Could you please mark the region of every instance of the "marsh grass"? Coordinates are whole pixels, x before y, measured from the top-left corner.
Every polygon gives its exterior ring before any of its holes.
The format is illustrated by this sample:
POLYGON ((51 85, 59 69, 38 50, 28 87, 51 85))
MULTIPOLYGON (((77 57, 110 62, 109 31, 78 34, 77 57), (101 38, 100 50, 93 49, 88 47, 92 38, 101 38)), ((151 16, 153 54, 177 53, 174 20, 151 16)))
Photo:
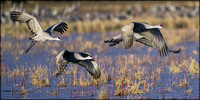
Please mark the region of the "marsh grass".
MULTIPOLYGON (((86 92, 84 88, 88 87, 86 86, 91 86, 95 88, 94 96, 97 92, 98 98, 109 98, 108 95, 109 88, 108 90, 104 88, 100 89, 100 91, 96 90, 96 87, 98 87, 104 84, 108 84, 109 81, 113 83, 113 87, 117 87, 113 90, 114 92, 115 93, 109 95, 119 96, 135 94, 146 94, 153 90, 154 89, 156 85, 154 84, 159 84, 160 79, 160 75, 163 71, 162 67, 156 68, 150 73, 148 73, 148 71, 144 66, 147 64, 143 64, 136 62, 134 66, 132 64, 128 64, 129 60, 125 60, 130 58, 131 60, 138 59, 142 61, 140 62, 145 62, 147 58, 143 57, 138 57, 134 55, 128 56, 126 57, 122 55, 121 57, 117 56, 113 59, 110 59, 110 61, 105 64, 99 64, 100 66, 102 75, 101 75, 100 79, 94 80, 89 73, 85 74, 83 69, 81 70, 76 69, 81 66, 70 66, 73 67, 73 70, 69 68, 68 67, 71 77, 72 75, 73 79, 71 83, 72 84, 74 89, 72 89, 73 93, 80 93, 82 97, 83 96, 87 94, 89 92, 86 92), (122 59, 122 63, 118 62, 118 66, 114 67, 112 63, 110 63, 110 62, 114 62, 115 59, 122 59), (111 70, 105 70, 105 66, 110 67, 111 70), (79 91, 77 86, 81 86, 81 91, 79 91), (81 74, 78 76, 76 75, 81 74)), ((12 78, 17 76, 18 77, 17 81, 19 81, 18 85, 15 86, 19 86, 23 88, 23 85, 20 81, 23 80, 19 77, 29 76, 30 80, 30 84, 34 86, 37 86, 37 88, 41 88, 46 86, 50 86, 50 82, 48 77, 49 75, 48 73, 49 69, 47 66, 35 65, 31 68, 27 66, 23 67, 24 66, 16 66, 16 68, 11 71, 8 66, 7 68, 3 63, 0 68, 2 68, 1 73, 5 73, 4 77, 10 77, 12 78), (9 73, 13 73, 9 76, 7 74, 9 73)), ((190 80, 186 73, 190 73, 191 75, 198 74, 194 72, 189 70, 191 68, 192 70, 194 66, 198 66, 198 63, 192 58, 188 59, 178 62, 179 61, 167 60, 170 62, 168 66, 169 66, 169 75, 170 73, 174 74, 178 74, 178 75, 182 74, 183 77, 176 80, 175 81, 171 80, 169 80, 169 84, 164 89, 165 91, 170 92, 174 92, 173 88, 176 84, 178 88, 179 87, 186 87, 190 85, 189 80, 190 80), (175 71, 178 67, 181 72, 177 73, 175 73, 175 71), (174 81, 173 82, 171 85, 170 81, 174 81), (175 66, 176 68, 173 67, 175 66)), ((66 87, 68 86, 65 80, 69 79, 67 78, 61 78, 63 79, 59 82, 57 84, 58 87, 66 87)), ((24 86, 24 89, 22 89, 20 93, 23 95, 27 95, 28 91, 24 86)), ((104 60, 108 60, 109 58, 110 57, 104 57, 107 59, 102 59, 97 57, 98 61, 98 63, 104 62, 104 60)), ((187 93, 189 93, 193 90, 191 88, 183 92, 187 93)))
MULTIPOLYGON (((54 48, 64 48, 68 50, 77 51, 92 51, 97 50, 98 53, 102 53, 107 52, 107 51, 109 47, 102 41, 104 40, 95 42, 91 40, 88 40, 84 39, 83 35, 78 35, 75 42, 72 42, 71 38, 67 39, 67 42, 62 43, 55 41, 49 41, 42 43, 37 43, 32 49, 30 53, 31 54, 42 53, 43 50, 51 52, 49 54, 50 56, 54 56, 58 54, 59 51, 56 49, 54 48), (37 49, 39 51, 37 51, 33 49, 37 49), (106 48, 101 48, 104 47, 106 48), (48 49, 51 48, 53 49, 48 49)), ((178 44, 183 43, 188 41, 191 42, 197 42, 198 40, 199 34, 197 29, 179 29, 175 30, 173 29, 165 30, 167 29, 162 29, 161 32, 162 32, 168 46, 170 49, 172 46, 176 46, 178 44)), ((18 55, 19 56, 24 54, 26 48, 28 48, 30 44, 30 42, 26 42, 25 48, 19 41, 12 41, 6 40, 1 42, 1 47, 2 52, 11 51, 11 55, 15 55, 15 61, 18 61, 19 59, 18 55)), ((130 58, 128 59, 131 59, 127 61, 128 66, 129 65, 133 65, 137 64, 141 65, 150 64, 152 63, 152 59, 150 59, 150 55, 144 55, 144 57, 140 59, 133 56, 136 56, 131 54, 127 56, 123 56, 122 61, 116 63, 123 63, 124 59, 130 58), (138 62, 132 62, 132 60, 136 60, 138 62)), ((142 49, 145 46, 134 41, 133 46, 133 47, 137 46, 139 48, 134 48, 134 50, 138 51, 142 49)), ((101 39, 108 39, 110 33, 101 33, 107 35, 102 35, 101 39)), ((121 44, 114 47, 112 48, 125 48, 121 45, 123 44, 121 44)), ((153 48, 152 47, 150 51, 149 49, 147 50, 150 54, 151 52, 151 50, 156 50, 153 48)), ((179 47, 183 50, 186 48, 184 47, 179 47)), ((194 51, 195 56, 197 54, 199 53, 194 51)), ((113 63, 107 61, 104 63, 113 63)), ((113 36, 118 34, 116 33, 113 36)))
POLYGON ((66 87, 67 85, 63 77, 61 81, 61 82, 56 85, 59 87, 66 87))
MULTIPOLYGON (((140 17, 136 18, 124 20, 116 21, 118 22, 111 20, 106 20, 102 21, 98 20, 88 21, 84 21, 68 22, 69 28, 67 32, 63 35, 66 36, 72 33, 103 33, 113 31, 120 31, 121 28, 127 24, 134 21, 137 22, 147 22, 150 24, 154 25, 163 24, 163 26, 167 27, 167 29, 198 29, 199 27, 199 17, 189 18, 183 18, 177 17, 173 19, 167 18, 162 19, 151 17, 145 18, 145 21, 143 17, 138 18, 140 17)), ((30 31, 28 29, 27 25, 24 23, 20 23, 16 22, 20 25, 16 25, 12 23, 9 23, 2 25, 1 29, 1 36, 4 37, 7 35, 9 35, 16 38, 21 39, 25 38, 29 35, 30 31), (12 27, 12 29, 9 28, 12 27)), ((52 25, 59 22, 58 20, 56 20, 47 22, 41 21, 40 23, 44 30, 45 30, 52 25)))
POLYGON ((28 95, 28 90, 24 88, 26 87, 22 86, 21 87, 20 93, 23 95, 28 95))
POLYGON ((127 90, 127 93, 138 94, 146 93, 140 88, 140 83, 139 83, 135 81, 134 84, 130 87, 131 88, 127 90))
POLYGON ((169 87, 165 90, 168 92, 173 92, 171 87, 169 83, 169 87))
POLYGON ((170 67, 170 72, 174 73, 173 74, 178 73, 182 72, 181 71, 179 67, 175 65, 175 63, 176 62, 172 61, 170 67))
POLYGON ((122 90, 120 86, 117 86, 117 88, 114 93, 113 95, 116 96, 122 96, 123 94, 122 90))
MULTIPOLYGON (((78 72, 74 70, 73 75, 74 78, 73 85, 76 86, 78 85, 78 80, 76 75, 77 73, 78 72)), ((76 67, 77 67, 77 66, 76 65, 76 67)))
POLYGON ((1 76, 5 76, 6 74, 6 68, 4 63, 1 63, 1 76))
POLYGON ((170 68, 169 66, 170 72, 173 72, 173 74, 183 72, 183 70, 188 71, 190 72, 190 76, 191 75, 199 74, 199 66, 198 68, 199 64, 195 61, 197 60, 195 60, 191 58, 188 60, 184 60, 179 63, 180 64, 175 64, 175 63, 173 60, 171 63, 170 68))
MULTIPOLYGON (((80 1, 81 5, 80 10, 79 8, 78 13, 84 13, 88 12, 88 13, 96 11, 106 12, 105 11, 109 12, 113 12, 115 13, 127 10, 128 9, 134 4, 138 4, 145 5, 144 8, 146 9, 150 9, 155 6, 158 5, 167 5, 169 3, 173 3, 173 5, 179 7, 183 6, 188 7, 193 7, 199 2, 197 1, 192 2, 190 1, 186 1, 182 2, 178 1, 173 1, 167 2, 163 1, 159 2, 153 1, 146 1, 142 2, 136 1, 113 1, 98 1, 100 2, 92 1, 80 1), (101 6, 104 5, 104 7, 101 6), (127 6, 124 6, 125 5, 127 6)), ((54 2, 56 1, 48 1, 48 5, 47 6, 45 1, 26 1, 24 5, 24 8, 26 8, 26 11, 32 11, 32 10, 36 5, 37 4, 42 5, 42 7, 51 9, 52 10, 56 8, 57 9, 60 11, 64 10, 65 8, 65 6, 70 6, 77 3, 77 1, 69 1, 71 2, 60 1, 56 3, 54 2)), ((12 3, 11 1, 7 1, 5 2, 1 2, 3 3, 2 8, 2 10, 10 10, 11 6, 12 8, 12 3)), ((16 2, 16 6, 19 6, 18 2, 17 4, 16 2)))
POLYGON ((109 97, 105 87, 102 87, 100 90, 99 94, 98 95, 97 99, 108 99, 109 97))
POLYGON ((180 79, 179 87, 180 85, 180 87, 184 87, 189 85, 189 83, 185 77, 184 81, 180 79))
MULTIPOLYGON (((119 96, 135 94, 146 94, 158 88, 160 85, 162 79, 161 74, 166 70, 162 67, 167 67, 168 74, 173 74, 172 84, 168 84, 165 90, 169 91, 175 89, 172 87, 176 86, 180 88, 182 87, 186 87, 191 85, 190 80, 190 75, 192 79, 198 77, 199 69, 199 64, 192 56, 196 56, 198 53, 198 51, 192 51, 191 57, 192 58, 187 58, 185 50, 187 49, 183 47, 183 53, 179 56, 172 55, 164 58, 162 60, 158 57, 155 56, 153 57, 148 54, 143 56, 139 56, 134 54, 121 54, 113 57, 108 55, 102 57, 98 55, 94 57, 100 67, 102 73, 100 79, 94 80, 89 73, 85 74, 85 70, 79 70, 80 66, 76 65, 69 65, 67 69, 64 74, 71 76, 71 86, 73 86, 73 93, 78 94, 79 92, 78 87, 81 87, 81 96, 84 96, 86 92, 84 88, 90 86, 94 87, 96 91, 96 88, 105 84, 112 84, 112 91, 111 96, 114 95, 119 96), (148 71, 152 67, 153 69, 149 74, 148 71), (175 77, 177 75, 182 77, 180 78, 175 77)), ((21 76, 28 76, 30 79, 30 84, 41 88, 52 84, 50 80, 49 75, 50 67, 38 65, 33 65, 33 69, 28 66, 17 66, 12 70, 8 69, 10 68, 3 63, 1 65, 2 80, 4 76, 5 77, 19 81, 21 76)), ((85 40, 82 34, 77 36, 76 40, 72 41, 68 38, 67 43, 51 42, 47 42, 43 47, 46 52, 50 48, 57 48, 62 47, 70 50, 83 51, 93 51, 97 49, 100 53, 106 53, 107 48, 102 41, 94 42, 91 40, 85 40), (98 47, 105 47, 103 49, 98 47)), ((171 29, 167 30, 163 30, 163 35, 170 46, 187 41, 197 41, 198 31, 195 29, 171 29), (175 38, 171 37, 182 37, 176 39, 178 40, 170 42, 175 38), (190 33, 195 37, 188 37, 190 33)), ((12 41, 1 41, 2 52, 6 52, 7 50, 11 50, 11 54, 13 55, 17 62, 21 57, 17 55, 23 54, 22 45, 20 43, 12 41), (17 52, 16 48, 21 50, 18 51, 17 52)), ((33 50, 31 54, 32 56, 36 53, 42 53, 41 49, 43 44, 39 43, 40 44, 35 45, 39 52, 33 50)), ((49 56, 54 56, 58 53, 57 49, 51 49, 49 56)), ((142 45, 135 43, 134 46, 138 47, 138 51, 144 47, 142 45)), ((102 33, 101 38, 105 38, 110 35, 102 33)), ((52 64, 53 60, 46 59, 46 61, 52 64)), ((91 95, 95 95, 102 92, 98 91, 91 95)), ((62 83, 64 84, 64 81, 57 83, 57 86, 62 83)), ((146 50, 150 53, 153 50, 146 50)), ((20 82, 19 82, 17 86, 20 86, 20 82)), ((115 48, 121 48, 119 46, 115 48)), ((65 85, 69 83, 65 82, 65 85)), ((28 42, 26 45, 29 46, 28 42)), ((66 80, 69 78, 64 78, 66 80)), ((88 90, 89 92, 92 90, 88 90)))
MULTIPOLYGON (((156 56, 152 57, 149 54, 156 49, 148 48, 148 54, 143 56, 138 56, 134 54, 121 54, 113 57, 108 55, 100 56, 96 55, 95 57, 100 67, 102 73, 100 79, 94 80, 89 73, 85 74, 86 70, 79 70, 80 66, 74 65, 67 69, 63 76, 70 76, 71 92, 76 99, 79 93, 82 97, 85 95, 85 87, 93 87, 86 92, 92 93, 91 96, 98 94, 98 99, 107 99, 111 96, 119 96, 135 94, 147 94, 151 92, 154 96, 153 91, 160 92, 161 83, 163 79, 161 74, 166 73, 169 75, 173 74, 173 78, 169 79, 172 83, 163 86, 162 90, 164 89, 169 92, 174 92, 176 88, 190 87, 184 93, 191 93, 196 89, 191 87, 191 81, 195 78, 199 78, 199 64, 197 60, 192 57, 188 58, 186 55, 186 47, 181 46, 182 54, 178 55, 171 55, 162 59, 156 56), (103 87, 98 92, 98 87, 107 84, 111 84, 112 88, 112 93, 108 95, 110 89, 103 87), (167 66, 167 70, 163 68, 167 66), (152 68, 152 71, 148 71, 152 68)), ((86 21, 66 22, 69 26, 69 30, 63 34, 66 37, 74 33, 78 33, 76 40, 72 41, 72 38, 67 38, 67 42, 62 43, 58 42, 51 42, 39 43, 35 46, 38 50, 33 49, 30 53, 31 57, 35 54, 42 54, 42 50, 48 51, 50 56, 54 56, 58 54, 58 50, 54 48, 78 51, 93 51, 97 50, 98 53, 106 53, 109 47, 104 44, 103 40, 119 34, 122 27, 132 21, 139 22, 143 21, 153 25, 163 24, 166 28, 160 30, 169 48, 172 48, 178 44, 186 42, 198 42, 199 38, 199 16, 191 18, 180 17, 168 18, 159 18, 140 16, 142 17, 134 17, 130 19, 122 20, 116 19, 99 21, 101 20, 86 21), (101 41, 85 40, 83 34, 92 34, 94 33, 101 34, 101 41)), ((11 70, 12 66, 6 66, 6 63, 1 63, 1 80, 7 83, 6 76, 11 82, 11 99, 13 96, 13 90, 14 86, 20 86, 20 94, 27 95, 29 91, 22 83, 28 82, 26 83, 40 88, 52 85, 49 76, 50 67, 38 65, 16 66, 11 70)), ((24 54, 23 44, 17 41, 12 41, 12 39, 21 40, 28 37, 30 32, 26 24, 22 24, 17 22, 15 24, 11 23, 1 24, 1 38, 9 39, 1 42, 1 52, 3 53, 9 51, 17 63, 20 59, 20 55, 24 54)), ((105 7, 92 7, 95 9, 89 9, 82 6, 81 10, 85 12, 97 9, 123 10, 119 7, 125 8, 118 0, 118 7, 109 8, 106 4, 105 7)), ((45 30, 52 25, 59 22, 59 20, 45 21, 40 20, 41 27, 45 30)), ((61 86, 68 87, 68 78, 63 78, 56 84, 57 88, 61 86)), ((139 51, 145 46, 135 42, 133 44, 134 50, 139 51)), ((175 5, 183 6, 184 5, 193 7, 195 3, 185 2, 181 4, 177 2, 175 5)), ((199 54, 199 51, 193 50, 191 55, 195 56, 199 54)), ((144 97, 137 95, 133 99, 140 99, 144 97)), ((55 91, 52 95, 58 95, 60 91, 55 91)), ((118 45, 112 48, 122 48, 122 45, 118 45)), ((28 47, 31 43, 26 42, 24 46, 28 47)), ((47 62, 51 63, 55 60, 47 60, 47 62)), ((146 8, 150 8, 149 2, 146 8)), ((163 96, 159 96, 160 99, 163 96)), ((92 1, 94 5, 96 4, 92 1)))
POLYGON ((192 58, 191 64, 189 68, 190 73, 193 74, 199 74, 199 63, 197 62, 193 59, 192 58))
POLYGON ((39 65, 39 67, 38 65, 36 69, 34 65, 33 68, 31 71, 32 71, 30 76, 31 80, 30 83, 33 85, 38 86, 38 88, 42 87, 42 86, 46 87, 50 85, 48 77, 48 70, 47 66, 44 68, 43 69, 41 65, 39 65))
POLYGON ((187 93, 191 93, 193 89, 191 87, 190 89, 188 88, 189 89, 183 92, 187 93))

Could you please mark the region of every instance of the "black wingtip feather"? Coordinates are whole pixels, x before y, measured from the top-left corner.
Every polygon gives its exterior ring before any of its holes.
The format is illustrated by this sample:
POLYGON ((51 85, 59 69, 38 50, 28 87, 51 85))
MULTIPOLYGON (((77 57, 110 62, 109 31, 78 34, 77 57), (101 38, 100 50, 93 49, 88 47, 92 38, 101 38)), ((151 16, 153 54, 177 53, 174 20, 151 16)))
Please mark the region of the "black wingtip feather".
POLYGON ((11 11, 10 13, 10 17, 13 22, 16 21, 18 21, 20 15, 22 15, 22 13, 17 11, 11 11))
POLYGON ((108 40, 104 40, 104 43, 108 43, 110 41, 108 40))
POLYGON ((113 43, 111 44, 109 44, 109 46, 113 46, 117 44, 113 43))
POLYGON ((161 52, 159 49, 158 51, 160 55, 160 57, 161 55, 162 57, 161 52))
POLYGON ((171 52, 175 53, 179 53, 181 50, 181 48, 180 48, 176 50, 168 50, 171 52))
POLYGON ((64 27, 62 28, 66 31, 68 30, 64 27))
POLYGON ((161 50, 161 53, 163 57, 165 56, 164 51, 165 50, 161 50))
POLYGON ((21 12, 15 11, 11 11, 11 15, 21 15, 23 13, 21 12))

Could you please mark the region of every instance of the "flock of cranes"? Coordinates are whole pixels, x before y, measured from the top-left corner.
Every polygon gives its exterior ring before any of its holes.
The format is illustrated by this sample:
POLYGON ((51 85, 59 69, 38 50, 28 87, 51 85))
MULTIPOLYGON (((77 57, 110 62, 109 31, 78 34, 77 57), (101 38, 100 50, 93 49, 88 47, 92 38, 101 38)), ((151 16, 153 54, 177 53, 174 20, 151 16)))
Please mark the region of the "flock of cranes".
MULTIPOLYGON (((176 50, 172 50, 168 49, 168 47, 159 29, 164 27, 160 25, 153 26, 147 23, 143 22, 133 22, 124 26, 121 30, 121 34, 118 35, 110 39, 103 41, 106 43, 110 43, 109 46, 113 46, 123 41, 125 48, 125 49, 129 49, 132 45, 134 40, 150 47, 156 48, 157 50, 160 54, 160 56, 165 56, 169 55, 170 52, 174 53, 178 53, 182 50, 180 48, 176 50)), ((56 37, 56 38, 52 37, 52 32, 55 31, 60 32, 62 35, 68 29, 68 25, 64 22, 61 22, 51 26, 45 31, 44 32, 39 23, 35 17, 30 15, 26 13, 16 11, 12 11, 11 14, 11 20, 14 21, 18 21, 22 23, 26 23, 27 24, 29 29, 33 35, 33 36, 28 39, 32 40, 30 47, 27 49, 25 53, 27 53, 32 47, 35 43, 39 41, 42 42, 49 40, 61 41, 60 37, 56 37)), ((56 76, 58 77, 63 74, 66 66, 71 63, 77 64, 82 66, 86 68, 88 72, 92 75, 94 79, 96 79, 100 78, 101 74, 100 68, 99 67, 97 63, 90 53, 84 52, 73 52, 66 50, 62 50, 56 57, 56 66, 57 72, 56 76)))

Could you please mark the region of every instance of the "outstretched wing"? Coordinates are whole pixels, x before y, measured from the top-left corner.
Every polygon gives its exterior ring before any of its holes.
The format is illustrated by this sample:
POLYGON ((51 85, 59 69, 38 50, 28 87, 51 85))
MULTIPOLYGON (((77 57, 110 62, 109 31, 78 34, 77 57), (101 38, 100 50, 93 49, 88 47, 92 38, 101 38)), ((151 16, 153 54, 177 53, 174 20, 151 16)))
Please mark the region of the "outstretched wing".
POLYGON ((88 72, 92 75, 94 79, 96 79, 100 78, 101 72, 99 67, 95 60, 81 60, 83 61, 79 61, 78 64, 86 68, 88 72))
POLYGON ((75 59, 78 60, 88 60, 93 59, 91 55, 91 54, 84 52, 75 52, 74 55, 75 59))
POLYGON ((125 47, 125 49, 128 49, 132 46, 133 42, 133 31, 134 23, 131 23, 123 27, 121 32, 123 40, 125 47))
POLYGON ((39 23, 35 17, 30 15, 29 14, 16 11, 12 11, 11 14, 11 20, 14 21, 18 21, 22 23, 25 23, 26 22, 30 31, 34 34, 41 34, 43 30, 42 29, 39 23))
POLYGON ((133 31, 134 23, 129 23, 131 24, 128 24, 122 28, 121 32, 122 33, 114 37, 109 40, 105 40, 104 42, 106 43, 110 43, 109 47, 110 46, 113 46, 121 42, 122 40, 124 42, 125 48, 126 49, 128 49, 132 46, 133 42, 133 31))
POLYGON ((120 43, 122 40, 123 42, 122 35, 123 34, 120 34, 114 37, 109 40, 104 40, 105 43, 110 43, 109 46, 113 46, 120 43))
POLYGON ((144 37, 142 38, 136 40, 136 41, 146 45, 146 46, 153 47, 153 46, 152 42, 148 39, 144 37))
POLYGON ((56 77, 57 77, 63 73, 65 68, 68 64, 69 63, 65 60, 64 56, 65 54, 65 50, 64 50, 57 55, 55 61, 56 59, 56 66, 57 72, 56 77))
POLYGON ((167 56, 169 53, 170 52, 166 43, 159 29, 155 28, 154 29, 150 29, 145 32, 141 33, 140 35, 144 36, 145 37, 138 40, 135 40, 146 45, 152 47, 156 48, 157 50, 160 54, 160 55, 167 56))
POLYGON ((48 32, 51 36, 51 32, 54 31, 61 32, 59 33, 63 34, 65 30, 66 32, 68 28, 68 26, 65 22, 62 22, 58 23, 54 25, 53 25, 46 30, 46 32, 48 32))

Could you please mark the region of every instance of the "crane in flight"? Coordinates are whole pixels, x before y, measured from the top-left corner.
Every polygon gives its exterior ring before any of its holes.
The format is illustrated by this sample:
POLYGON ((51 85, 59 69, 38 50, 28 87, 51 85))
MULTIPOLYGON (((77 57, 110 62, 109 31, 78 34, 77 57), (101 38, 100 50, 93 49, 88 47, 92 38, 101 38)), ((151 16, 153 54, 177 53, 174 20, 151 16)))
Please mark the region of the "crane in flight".
POLYGON ((160 54, 160 56, 165 56, 169 55, 169 52, 175 53, 179 53, 181 50, 180 48, 176 50, 172 50, 168 49, 168 47, 159 29, 160 28, 164 28, 163 25, 159 25, 153 26, 145 22, 133 22, 124 26, 121 30, 121 34, 118 35, 108 40, 103 41, 106 43, 110 43, 109 46, 116 46, 114 45, 118 44, 123 41, 125 46, 125 49, 129 49, 132 45, 134 40, 135 41, 136 41, 150 47, 156 48, 157 50, 160 54))
POLYGON ((67 65, 72 63, 73 64, 77 64, 86 68, 88 72, 92 75, 94 79, 96 79, 100 78, 101 72, 99 67, 97 63, 94 59, 90 53, 82 52, 73 52, 66 50, 64 50, 60 52, 56 57, 56 68, 57 70, 56 77, 58 77, 64 73, 64 70, 67 65))
POLYGON ((68 26, 65 22, 61 22, 53 25, 50 27, 45 31, 44 32, 36 18, 35 17, 30 15, 26 13, 16 11, 12 11, 10 14, 12 22, 13 21, 18 21, 22 23, 26 23, 27 24, 29 29, 33 35, 34 36, 29 37, 30 40, 32 40, 30 47, 27 49, 25 53, 27 53, 35 43, 39 41, 43 42, 48 40, 52 40, 61 41, 60 37, 57 37, 55 38, 51 36, 52 32, 55 31, 60 32, 62 35, 66 30, 67 32, 68 26))

